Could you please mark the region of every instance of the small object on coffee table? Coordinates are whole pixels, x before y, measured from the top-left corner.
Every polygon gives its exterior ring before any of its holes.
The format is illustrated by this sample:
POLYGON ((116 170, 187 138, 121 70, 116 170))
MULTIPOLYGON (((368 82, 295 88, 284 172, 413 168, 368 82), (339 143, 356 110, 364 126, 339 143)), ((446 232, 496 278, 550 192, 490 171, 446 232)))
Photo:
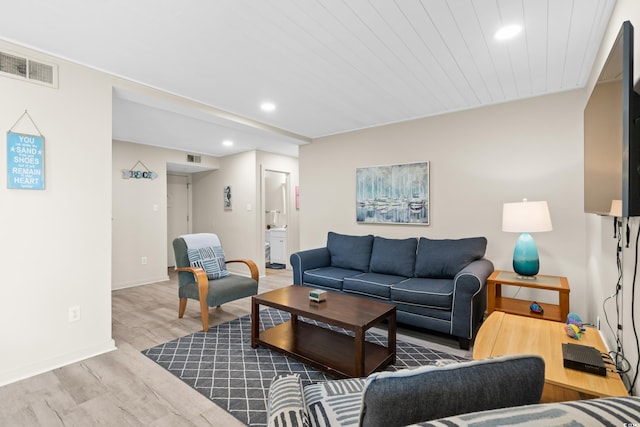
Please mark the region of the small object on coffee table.
POLYGON ((327 292, 319 289, 314 289, 310 291, 309 292, 309 298, 311 301, 318 302, 322 302, 326 300, 327 292))
POLYGON ((544 310, 538 303, 534 301, 530 306, 530 311, 539 314, 544 314, 544 310))

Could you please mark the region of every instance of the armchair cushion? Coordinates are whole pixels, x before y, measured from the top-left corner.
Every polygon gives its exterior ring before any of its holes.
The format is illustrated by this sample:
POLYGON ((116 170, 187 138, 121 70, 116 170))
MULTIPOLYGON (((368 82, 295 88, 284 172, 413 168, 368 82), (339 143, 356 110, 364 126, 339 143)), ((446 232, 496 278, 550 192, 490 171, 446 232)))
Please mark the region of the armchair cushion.
POLYGON ((372 235, 360 236, 352 236, 329 232, 327 242, 327 247, 329 251, 331 259, 331 266, 351 270, 356 270, 361 272, 365 272, 369 270, 369 263, 374 239, 372 235))
POLYGON ((450 239, 437 240, 421 237, 418 244, 415 269, 415 276, 442 279, 453 279, 458 272, 473 261, 480 259, 484 256, 486 249, 487 239, 483 237, 467 238, 454 240, 450 239))

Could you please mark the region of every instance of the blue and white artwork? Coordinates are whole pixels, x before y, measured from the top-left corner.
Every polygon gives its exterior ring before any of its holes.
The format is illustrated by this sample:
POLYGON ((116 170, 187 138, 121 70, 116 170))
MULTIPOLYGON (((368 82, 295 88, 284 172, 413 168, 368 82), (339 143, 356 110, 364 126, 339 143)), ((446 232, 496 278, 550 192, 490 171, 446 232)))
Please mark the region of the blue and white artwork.
POLYGON ((413 224, 420 225, 429 225, 429 162, 359 168, 356 169, 356 215, 358 223, 413 224))

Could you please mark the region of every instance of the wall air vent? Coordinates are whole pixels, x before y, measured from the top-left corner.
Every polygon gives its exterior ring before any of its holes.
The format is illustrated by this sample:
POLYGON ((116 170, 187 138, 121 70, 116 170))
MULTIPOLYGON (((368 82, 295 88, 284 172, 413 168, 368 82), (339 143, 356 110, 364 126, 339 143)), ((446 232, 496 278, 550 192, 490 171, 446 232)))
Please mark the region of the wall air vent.
POLYGON ((190 163, 197 163, 197 164, 201 163, 201 156, 197 155, 187 154, 187 162, 190 163))
POLYGON ((57 88, 57 66, 45 63, 21 56, 4 52, 0 52, 0 75, 8 77, 16 78, 52 87, 57 88))

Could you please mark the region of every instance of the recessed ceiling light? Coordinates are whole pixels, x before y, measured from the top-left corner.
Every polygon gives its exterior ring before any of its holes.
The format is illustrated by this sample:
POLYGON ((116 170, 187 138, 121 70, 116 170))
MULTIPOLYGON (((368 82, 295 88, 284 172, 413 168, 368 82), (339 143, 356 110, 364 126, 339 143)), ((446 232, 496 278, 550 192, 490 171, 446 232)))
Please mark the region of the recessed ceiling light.
POLYGON ((505 26, 500 29, 493 35, 496 40, 506 40, 514 37, 519 34, 522 30, 522 26, 515 24, 505 26))
POLYGON ((224 140, 222 144, 227 147, 233 146, 233 141, 229 140, 224 140))
POLYGON ((266 101, 267 102, 263 102, 260 107, 263 111, 267 112, 271 112, 275 110, 276 109, 276 105, 272 102, 266 101))

